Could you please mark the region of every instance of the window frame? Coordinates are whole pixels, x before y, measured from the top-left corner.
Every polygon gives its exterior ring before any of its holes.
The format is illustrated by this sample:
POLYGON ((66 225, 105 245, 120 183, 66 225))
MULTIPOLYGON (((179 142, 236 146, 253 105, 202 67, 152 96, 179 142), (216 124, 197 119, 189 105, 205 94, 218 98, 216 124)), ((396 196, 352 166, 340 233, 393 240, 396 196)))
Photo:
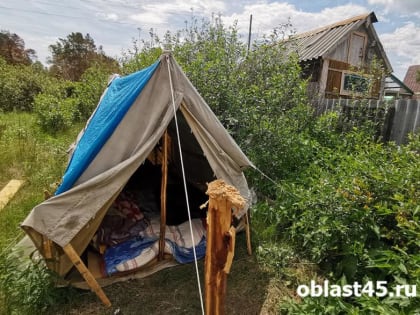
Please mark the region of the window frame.
POLYGON ((359 96, 366 95, 369 93, 370 87, 370 83, 371 79, 368 77, 354 72, 348 71, 343 71, 342 74, 341 81, 340 94, 343 95, 355 95, 359 96), (359 90, 357 85, 355 89, 347 89, 346 86, 346 77, 351 77, 356 77, 356 79, 361 79, 365 82, 361 83, 366 86, 363 90, 359 90))

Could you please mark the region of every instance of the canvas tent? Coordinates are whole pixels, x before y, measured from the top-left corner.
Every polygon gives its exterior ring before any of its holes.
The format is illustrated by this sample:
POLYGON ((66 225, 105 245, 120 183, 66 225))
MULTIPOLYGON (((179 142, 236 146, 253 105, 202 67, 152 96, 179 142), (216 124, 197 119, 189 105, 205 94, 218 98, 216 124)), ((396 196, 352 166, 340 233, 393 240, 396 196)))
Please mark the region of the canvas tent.
MULTIPOLYGON (((209 182, 217 178, 237 188, 243 197, 250 203, 250 193, 242 170, 253 165, 243 153, 187 78, 170 53, 164 53, 156 63, 145 69, 124 77, 115 77, 109 84, 101 99, 97 108, 78 137, 71 152, 69 163, 61 182, 54 196, 35 207, 21 225, 38 250, 49 262, 48 266, 62 276, 66 275, 76 262, 69 257, 68 248, 74 249, 74 254, 80 257, 89 245, 110 207, 129 181, 144 165, 153 160, 157 165, 162 164, 162 144, 167 134, 169 156, 168 167, 179 173, 180 169, 180 152, 177 144, 178 136, 181 146, 185 177, 188 182, 201 189, 209 182), (174 123, 175 109, 178 124, 174 123)), ((147 175, 143 180, 143 184, 153 180, 147 175)), ((248 207, 238 214, 243 215, 248 207)))

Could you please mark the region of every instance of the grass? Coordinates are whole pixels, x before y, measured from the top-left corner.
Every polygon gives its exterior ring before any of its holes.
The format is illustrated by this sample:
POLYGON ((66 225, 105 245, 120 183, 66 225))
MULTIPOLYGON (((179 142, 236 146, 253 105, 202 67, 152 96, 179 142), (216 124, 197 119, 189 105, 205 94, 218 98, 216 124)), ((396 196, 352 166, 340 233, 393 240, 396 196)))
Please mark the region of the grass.
POLYGON ((42 201, 44 197, 43 190, 49 190, 51 184, 59 180, 64 170, 67 158, 66 151, 67 147, 75 138, 81 126, 76 126, 67 132, 53 136, 43 133, 37 125, 35 116, 27 113, 0 113, 0 187, 4 187, 10 179, 20 179, 26 182, 18 193, 0 213, 0 250, 18 237, 22 235, 19 225, 33 207, 42 201))

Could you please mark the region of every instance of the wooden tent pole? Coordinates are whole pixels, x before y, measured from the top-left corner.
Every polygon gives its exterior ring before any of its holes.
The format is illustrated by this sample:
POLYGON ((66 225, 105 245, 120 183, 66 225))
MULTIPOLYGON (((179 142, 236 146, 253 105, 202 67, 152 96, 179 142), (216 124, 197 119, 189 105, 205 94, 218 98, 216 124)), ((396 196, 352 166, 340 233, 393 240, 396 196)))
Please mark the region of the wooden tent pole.
POLYGON ((168 133, 166 129, 162 137, 163 143, 162 167, 161 196, 161 212, 160 229, 159 246, 159 250, 158 259, 162 261, 164 257, 165 241, 166 224, 167 192, 168 168, 168 133))
POLYGON ((227 284, 227 275, 230 271, 231 266, 234 254, 236 230, 231 226, 232 218, 232 209, 241 210, 245 205, 245 201, 236 189, 229 185, 225 184, 223 180, 217 180, 209 183, 207 193, 209 196, 209 202, 207 220, 207 238, 205 262, 205 313, 208 315, 219 315, 224 314, 225 300, 227 284))
POLYGON ((81 259, 71 244, 69 244, 63 247, 64 251, 88 284, 88 285, 96 294, 99 298, 108 308, 112 305, 110 301, 94 277, 86 266, 81 259))

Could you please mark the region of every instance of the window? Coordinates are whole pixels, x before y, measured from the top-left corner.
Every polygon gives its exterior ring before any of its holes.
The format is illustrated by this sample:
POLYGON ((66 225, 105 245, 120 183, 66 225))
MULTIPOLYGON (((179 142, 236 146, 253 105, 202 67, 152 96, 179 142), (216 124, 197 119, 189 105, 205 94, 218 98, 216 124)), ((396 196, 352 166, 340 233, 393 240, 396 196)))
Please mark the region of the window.
POLYGON ((369 90, 369 79, 360 75, 352 73, 347 72, 343 72, 342 75, 341 85, 341 89, 340 94, 346 95, 353 94, 364 94, 368 92, 369 90))

